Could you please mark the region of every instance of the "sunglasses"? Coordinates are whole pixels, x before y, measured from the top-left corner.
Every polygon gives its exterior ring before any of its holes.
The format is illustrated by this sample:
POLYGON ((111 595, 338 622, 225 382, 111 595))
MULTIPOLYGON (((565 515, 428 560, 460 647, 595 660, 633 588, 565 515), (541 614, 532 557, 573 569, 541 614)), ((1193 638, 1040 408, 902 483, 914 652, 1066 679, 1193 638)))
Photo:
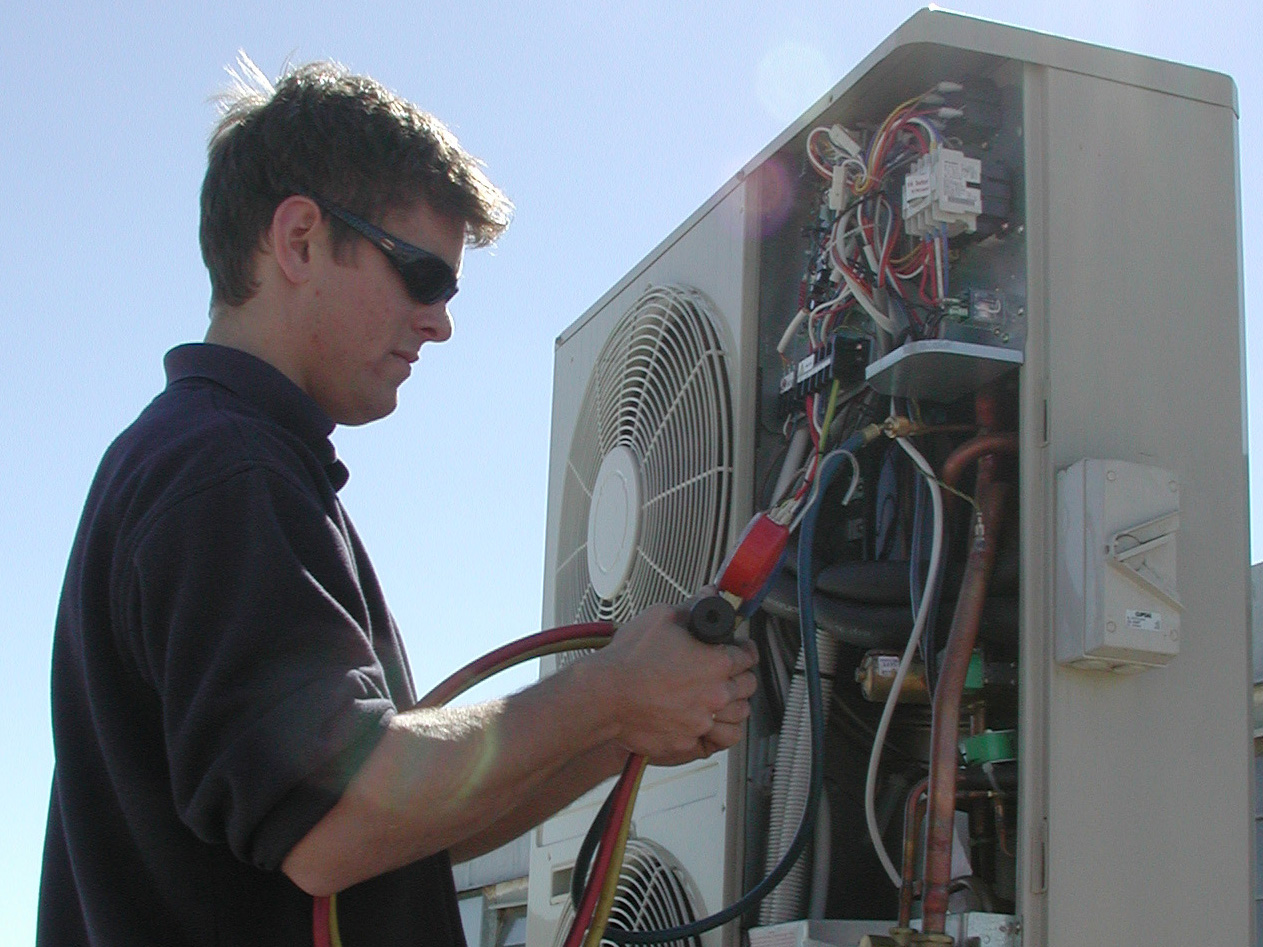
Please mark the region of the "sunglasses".
POLYGON ((424 306, 449 301, 458 291, 457 276, 452 267, 438 255, 410 244, 342 208, 308 192, 299 192, 315 201, 322 209, 354 230, 380 250, 400 275, 411 298, 424 306))

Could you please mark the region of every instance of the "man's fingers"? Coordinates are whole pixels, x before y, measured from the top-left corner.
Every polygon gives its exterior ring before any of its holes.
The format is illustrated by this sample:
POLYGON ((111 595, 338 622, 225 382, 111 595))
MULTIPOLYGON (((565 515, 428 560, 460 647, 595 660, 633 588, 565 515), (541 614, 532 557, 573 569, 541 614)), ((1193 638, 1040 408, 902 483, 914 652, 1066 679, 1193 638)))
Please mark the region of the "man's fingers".
POLYGON ((745 671, 729 679, 726 683, 729 701, 739 701, 747 699, 754 694, 757 689, 757 679, 752 671, 745 671))
POLYGON ((721 724, 738 725, 744 722, 750 715, 749 701, 743 700, 735 700, 714 714, 714 721, 716 725, 721 724))
POLYGON ((758 662, 758 649, 752 641, 746 640, 739 643, 725 646, 731 662, 733 676, 754 667, 758 662))

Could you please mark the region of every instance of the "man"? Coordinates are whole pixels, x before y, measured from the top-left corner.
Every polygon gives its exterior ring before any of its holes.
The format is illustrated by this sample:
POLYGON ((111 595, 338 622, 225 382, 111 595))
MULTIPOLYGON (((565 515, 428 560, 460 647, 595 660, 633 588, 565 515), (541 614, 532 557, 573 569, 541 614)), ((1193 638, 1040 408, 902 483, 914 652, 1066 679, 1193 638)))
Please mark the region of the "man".
POLYGON ((336 494, 348 476, 328 438, 336 424, 363 424, 389 414, 423 344, 446 341, 464 247, 486 245, 507 226, 509 204, 441 124, 369 80, 327 63, 291 71, 273 90, 238 91, 212 138, 202 197, 201 244, 212 282, 211 324, 204 344, 178 347, 166 355, 167 387, 108 450, 89 494, 69 565, 57 620, 53 662, 54 777, 40 900, 39 944, 282 945, 312 942, 312 897, 338 893, 339 924, 347 946, 462 943, 449 862, 481 854, 516 836, 619 769, 631 751, 665 764, 692 760, 736 743, 754 685, 751 649, 704 646, 686 634, 680 609, 654 607, 622 627, 608 648, 513 696, 464 710, 418 710, 402 644, 366 554, 336 494))

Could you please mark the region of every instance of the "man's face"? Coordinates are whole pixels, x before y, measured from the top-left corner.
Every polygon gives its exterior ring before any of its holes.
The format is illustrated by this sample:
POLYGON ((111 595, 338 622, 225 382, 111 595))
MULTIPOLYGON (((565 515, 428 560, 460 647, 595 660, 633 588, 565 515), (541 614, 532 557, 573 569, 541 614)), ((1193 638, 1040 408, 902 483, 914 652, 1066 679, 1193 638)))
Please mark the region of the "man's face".
MULTIPOLYGON (((423 343, 447 341, 453 327, 444 301, 423 305, 410 297, 400 276, 382 252, 365 240, 355 238, 351 246, 343 249, 340 260, 333 259, 326 216, 311 252, 324 255, 311 288, 310 305, 302 324, 300 384, 338 424, 358 425, 386 416, 397 406, 397 389, 409 375, 423 343)), ((437 254, 459 273, 463 257, 465 225, 441 217, 421 202, 408 209, 389 212, 378 226, 408 243, 437 254)))

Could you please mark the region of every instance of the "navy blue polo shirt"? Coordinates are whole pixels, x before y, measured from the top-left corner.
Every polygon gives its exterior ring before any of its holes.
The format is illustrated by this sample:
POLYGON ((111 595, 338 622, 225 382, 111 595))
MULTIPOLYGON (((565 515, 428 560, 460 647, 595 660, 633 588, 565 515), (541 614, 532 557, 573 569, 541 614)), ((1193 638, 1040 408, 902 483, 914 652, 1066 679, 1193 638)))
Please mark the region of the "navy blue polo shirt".
MULTIPOLYGON (((39 945, 310 945, 312 901, 278 869, 288 852, 332 807, 395 713, 416 701, 403 645, 363 546, 336 495, 348 476, 329 439, 335 425, 314 401, 276 369, 243 351, 197 343, 176 348, 166 356, 167 387, 107 450, 90 490, 69 562, 56 622, 52 675, 52 714, 56 763, 45 848, 37 940, 39 945)), ((345 946, 402 944, 464 944, 449 864, 444 854, 360 884, 338 896, 338 913, 345 946)))

